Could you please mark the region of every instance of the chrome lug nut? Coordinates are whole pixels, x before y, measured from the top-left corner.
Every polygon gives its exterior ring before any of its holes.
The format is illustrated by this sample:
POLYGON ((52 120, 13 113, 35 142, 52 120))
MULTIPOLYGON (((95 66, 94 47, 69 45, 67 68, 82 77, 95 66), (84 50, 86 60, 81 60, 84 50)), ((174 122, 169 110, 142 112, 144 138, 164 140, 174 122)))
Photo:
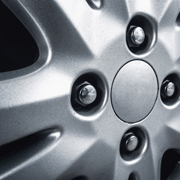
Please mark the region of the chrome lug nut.
POLYGON ((144 30, 140 27, 134 27, 131 32, 131 40, 133 44, 137 46, 137 45, 141 45, 144 41, 145 39, 145 35, 144 30))
POLYGON ((79 91, 79 99, 80 103, 82 103, 84 105, 88 105, 92 103, 96 100, 97 95, 97 91, 96 91, 95 87, 90 84, 86 84, 82 86, 79 91))
POLYGON ((172 97, 174 95, 175 91, 175 84, 172 82, 169 81, 165 83, 164 88, 164 95, 167 97, 172 97))
POLYGON ((135 150, 137 148, 138 144, 138 138, 133 134, 132 134, 126 138, 125 143, 125 147, 127 151, 131 152, 135 150))

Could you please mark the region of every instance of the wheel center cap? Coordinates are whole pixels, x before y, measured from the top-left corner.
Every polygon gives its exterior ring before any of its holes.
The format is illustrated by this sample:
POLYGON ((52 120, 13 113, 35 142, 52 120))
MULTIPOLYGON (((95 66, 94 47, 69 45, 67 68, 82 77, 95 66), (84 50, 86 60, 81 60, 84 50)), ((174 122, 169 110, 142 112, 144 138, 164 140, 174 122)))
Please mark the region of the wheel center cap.
POLYGON ((134 123, 139 121, 145 118, 151 111, 155 103, 157 96, 158 88, 158 84, 156 75, 154 71, 151 66, 147 63, 143 61, 139 60, 135 60, 126 64, 121 68, 117 74, 113 83, 112 90, 112 104, 115 112, 118 117, 124 121, 128 122, 129 123, 134 123))

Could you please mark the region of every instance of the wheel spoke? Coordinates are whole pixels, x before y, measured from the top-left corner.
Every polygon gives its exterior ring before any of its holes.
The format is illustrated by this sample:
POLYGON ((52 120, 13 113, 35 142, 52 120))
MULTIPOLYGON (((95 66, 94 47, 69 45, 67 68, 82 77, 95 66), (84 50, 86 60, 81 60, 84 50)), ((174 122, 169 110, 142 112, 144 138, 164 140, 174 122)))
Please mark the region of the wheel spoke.
MULTIPOLYGON (((26 179, 37 179, 35 178, 42 179, 55 179, 57 178, 71 166, 77 161, 81 158, 81 157, 87 150, 92 147, 94 143, 94 139, 82 139, 81 137, 69 136, 65 135, 61 137, 61 139, 54 146, 50 146, 37 154, 32 153, 30 158, 26 159, 26 156, 27 152, 24 152, 24 157, 21 162, 17 166, 18 160, 14 161, 15 167, 15 169, 9 169, 9 173, 8 170, 3 176, 8 179, 16 179, 21 176, 22 178, 25 174, 26 179)), ((38 148, 40 146, 36 146, 34 151, 38 148)), ((70 176, 72 175, 73 177, 73 174, 69 174, 70 176)), ((21 156, 23 156, 22 153, 21 156)))
POLYGON ((129 176, 131 172, 131 169, 125 165, 122 159, 118 158, 118 155, 120 154, 117 154, 115 163, 114 176, 113 180, 122 179, 128 179, 129 176))
MULTIPOLYGON (((88 177, 88 179, 92 179, 97 180, 103 178, 101 179, 109 180, 107 179, 112 179, 114 175, 114 152, 111 148, 111 147, 104 143, 100 141, 98 141, 92 145, 85 153, 81 153, 81 156, 75 163, 69 162, 71 165, 60 177, 63 179, 70 179, 70 174, 72 179, 72 174, 74 174, 74 176, 83 175, 84 175, 88 177), (103 147, 104 151, 102 153, 102 149, 103 147), (97 171, 98 168, 98 173, 97 171)), ((81 146, 82 149, 82 143, 80 146, 81 146)))
POLYGON ((124 161, 123 163, 123 160, 119 161, 120 160, 116 161, 116 167, 115 176, 114 180, 119 179, 126 179, 130 178, 130 176, 138 178, 141 180, 145 179, 150 180, 154 179, 155 180, 159 180, 160 176, 160 157, 157 157, 157 154, 153 154, 153 152, 148 146, 148 150, 140 157, 134 160, 127 162, 129 161, 124 161))
POLYGON ((138 12, 138 13, 142 13, 142 12, 150 15, 156 19, 159 22, 164 15, 167 10, 172 2, 174 1, 170 0, 159 0, 161 1, 152 0, 142 1, 140 0, 132 2, 131 0, 126 0, 128 11, 131 16, 138 12))
POLYGON ((137 1, 132 2, 131 0, 125 0, 125 2, 126 2, 129 15, 131 18, 136 12, 153 13, 151 12, 152 10, 152 0, 147 0, 146 2, 144 1, 139 0, 137 1))
POLYGON ((176 26, 175 33, 175 45, 174 50, 175 48, 176 57, 175 55, 177 63, 179 64, 180 58, 179 46, 180 38, 180 26, 178 26, 180 25, 176 26))
POLYGON ((25 174, 26 179, 36 179, 34 178, 43 179, 62 179, 67 180, 72 179, 78 176, 84 175, 91 179, 97 180, 101 178, 107 180, 112 179, 113 175, 113 167, 114 155, 112 150, 108 146, 101 142, 97 142, 95 137, 89 138, 84 138, 76 136, 69 136, 66 134, 64 134, 56 145, 50 151, 46 150, 46 152, 42 152, 35 156, 33 156, 26 162, 26 166, 19 164, 16 169, 12 169, 9 173, 2 175, 5 179, 16 179, 21 176, 23 178, 25 174), (100 149, 104 148, 103 153, 100 149))
MULTIPOLYGON (((179 4, 178 0, 172 1, 174 0, 162 0, 158 1, 154 0, 149 0, 145 2, 143 2, 139 0, 133 3, 129 0, 125 2, 127 2, 127 6, 129 10, 129 13, 130 11, 132 15, 133 14, 136 12, 142 12, 146 13, 150 15, 159 23, 162 21, 164 21, 167 16, 169 17, 167 22, 165 23, 169 23, 170 18, 173 18, 170 20, 177 17, 173 17, 177 14, 173 11, 178 11, 178 4, 179 4), (170 15, 172 16, 169 16, 170 15)), ((172 24, 174 22, 173 20, 172 24)))
POLYGON ((180 129, 179 114, 179 106, 180 108, 179 104, 177 107, 173 109, 171 113, 172 113, 171 117, 172 116, 170 120, 169 118, 169 123, 168 121, 166 126, 168 128, 166 129, 168 136, 169 143, 169 147, 171 147, 173 149, 180 150, 180 145, 179 141, 180 133, 180 129))
POLYGON ((163 28, 171 28, 175 25, 174 24, 179 12, 179 1, 177 0, 167 0, 163 1, 155 1, 155 4, 154 5, 157 16, 156 15, 157 21, 158 21, 160 26, 160 31, 162 27, 163 28), (160 12, 159 6, 161 6, 162 10, 160 12))
MULTIPOLYGON (((60 7, 61 7, 71 23, 93 54, 97 55, 101 54, 106 47, 111 43, 114 41, 116 41, 119 36, 123 33, 122 28, 124 24, 120 21, 114 17, 112 17, 109 13, 109 7, 107 12, 106 8, 105 8, 100 11, 91 9, 86 1, 80 1, 82 0, 75 1, 71 0, 66 2, 62 1, 57 1, 60 7)), ((106 3, 104 5, 105 7, 109 5, 110 4, 106 3)))
POLYGON ((15 174, 19 171, 20 171, 27 166, 35 162, 39 159, 41 158, 53 149, 60 137, 61 133, 58 129, 50 129, 48 130, 42 131, 35 134, 29 136, 24 139, 19 140, 1 147, 0 148, 0 164, 1 168, 0 173, 0 179, 8 179, 11 175, 15 174))
POLYGON ((155 180, 159 180, 160 176, 160 161, 161 156, 158 156, 157 151, 156 153, 153 149, 152 151, 153 148, 152 147, 150 151, 150 147, 148 147, 149 149, 144 155, 144 157, 138 162, 140 163, 136 163, 138 164, 133 167, 135 168, 134 172, 136 172, 140 179, 145 179, 149 180, 153 179, 155 180))
POLYGON ((71 90, 71 80, 67 80, 70 79, 64 75, 60 73, 59 74, 54 71, 45 70, 22 78, 18 78, 7 81, 1 81, 1 94, 0 113, 1 111, 0 130, 1 133, 0 142, 1 145, 36 132, 45 129, 49 127, 56 126, 63 122, 62 115, 67 111, 67 107, 69 107, 69 99, 68 95, 71 90))
MULTIPOLYGON (((177 58, 177 50, 178 52, 177 46, 177 42, 179 43, 177 36, 177 33, 175 33, 175 23, 179 13, 179 2, 177 1, 166 1, 165 7, 161 16, 158 17, 162 17, 159 20, 159 36, 158 40, 162 43, 166 50, 171 56, 171 57, 174 62, 177 58), (167 42, 167 38, 168 36, 168 40, 167 42)), ((157 11, 159 11, 158 8, 157 11)))

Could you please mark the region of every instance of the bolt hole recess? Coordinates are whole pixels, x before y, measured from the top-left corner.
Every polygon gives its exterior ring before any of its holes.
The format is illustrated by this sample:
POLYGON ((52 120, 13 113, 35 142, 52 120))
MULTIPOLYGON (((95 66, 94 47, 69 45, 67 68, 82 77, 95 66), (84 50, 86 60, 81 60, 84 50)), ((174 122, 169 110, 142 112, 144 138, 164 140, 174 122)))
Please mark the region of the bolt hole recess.
POLYGON ((103 0, 86 0, 89 5, 92 9, 100 9, 101 8, 103 4, 103 0))
POLYGON ((107 95, 105 81, 98 75, 94 73, 88 73, 79 77, 75 82, 72 88, 71 99, 71 103, 74 110, 81 115, 85 116, 90 115, 91 115, 99 110, 104 103, 107 95), (85 106, 80 103, 78 103, 79 89, 80 85, 84 83, 88 83, 92 85, 96 90, 97 94, 97 96, 94 102, 90 104, 85 106))
POLYGON ((136 175, 138 174, 132 173, 131 173, 128 179, 129 180, 139 180, 138 176, 136 175))
POLYGON ((145 132, 138 127, 134 127, 132 128, 127 131, 126 132, 121 140, 120 147, 120 154, 122 158, 126 161, 131 161, 139 157, 145 150, 146 147, 147 149, 147 136, 145 132), (128 151, 126 148, 126 144, 127 136, 128 138, 129 134, 132 134, 132 133, 136 136, 138 140, 138 144, 135 150, 131 151, 128 151))
POLYGON ((163 103, 170 106, 171 105, 172 105, 177 102, 178 99, 180 95, 180 80, 177 74, 171 74, 169 75, 164 79, 162 84, 161 87, 161 99, 163 103), (164 91, 166 82, 172 82, 175 86, 175 90, 172 96, 169 97, 165 95, 164 91))
POLYGON ((144 53, 148 51, 154 44, 156 37, 156 31, 157 27, 155 21, 150 17, 146 15, 137 15, 135 16, 134 16, 130 22, 129 22, 126 33, 126 39, 127 45, 130 51, 135 54, 139 55, 144 53), (132 29, 135 27, 141 27, 144 31, 145 35, 145 39, 143 43, 139 45, 133 45, 131 37, 131 35, 132 29))
POLYGON ((176 20, 176 26, 180 28, 180 13, 179 13, 176 20))

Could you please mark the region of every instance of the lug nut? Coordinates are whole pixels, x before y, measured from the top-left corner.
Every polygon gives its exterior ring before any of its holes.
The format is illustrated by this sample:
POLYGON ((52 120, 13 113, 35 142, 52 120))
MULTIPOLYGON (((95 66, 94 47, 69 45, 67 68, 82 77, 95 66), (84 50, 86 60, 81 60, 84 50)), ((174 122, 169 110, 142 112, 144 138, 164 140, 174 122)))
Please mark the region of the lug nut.
POLYGON ((169 81, 165 83, 164 86, 164 95, 167 97, 172 97, 174 95, 175 91, 175 84, 172 82, 169 81))
POLYGON ((125 141, 125 147, 127 151, 131 152, 135 150, 137 148, 138 144, 138 139, 133 133, 127 137, 125 141))
POLYGON ((141 45, 144 41, 145 39, 145 35, 144 30, 140 27, 134 27, 131 32, 131 40, 133 44, 137 46, 141 45))
POLYGON ((80 103, 81 103, 86 106, 87 105, 88 105, 94 102, 97 96, 97 92, 95 88, 95 87, 90 84, 84 84, 84 86, 83 84, 81 88, 80 86, 79 95, 79 99, 80 103))

